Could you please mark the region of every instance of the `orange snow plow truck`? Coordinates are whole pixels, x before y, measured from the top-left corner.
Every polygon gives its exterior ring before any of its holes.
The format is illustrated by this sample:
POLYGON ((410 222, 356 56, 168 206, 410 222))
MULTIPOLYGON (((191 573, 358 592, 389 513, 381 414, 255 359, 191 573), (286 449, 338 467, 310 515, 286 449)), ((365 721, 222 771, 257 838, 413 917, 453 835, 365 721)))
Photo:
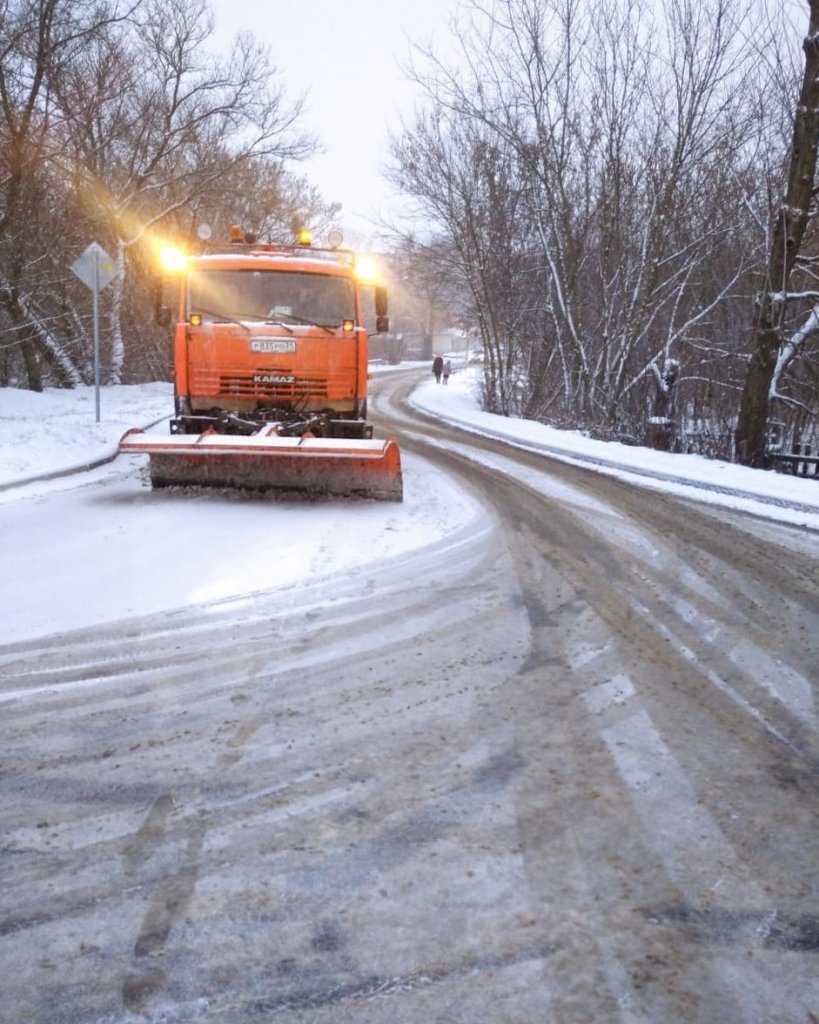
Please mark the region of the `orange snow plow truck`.
MULTIPOLYGON (((174 344, 175 415, 166 438, 131 429, 120 439, 120 452, 148 454, 152 487, 172 486, 307 492, 316 495, 358 496, 397 501, 403 500, 400 455, 396 439, 374 440, 367 419, 368 337, 363 321, 362 292, 373 293, 376 333, 389 331, 385 288, 362 285, 360 261, 349 250, 313 248, 306 240, 297 245, 259 244, 233 228, 229 247, 185 260, 178 270, 180 285, 174 344)), ((158 308, 158 318, 170 323, 170 312, 158 308)))

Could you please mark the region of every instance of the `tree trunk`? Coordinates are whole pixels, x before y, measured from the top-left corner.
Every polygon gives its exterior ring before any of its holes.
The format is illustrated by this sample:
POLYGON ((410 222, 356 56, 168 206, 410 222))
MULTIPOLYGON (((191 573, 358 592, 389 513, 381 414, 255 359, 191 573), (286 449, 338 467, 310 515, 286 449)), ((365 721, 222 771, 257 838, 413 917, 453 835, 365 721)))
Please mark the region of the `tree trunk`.
POLYGON ((13 326, 13 334, 16 335, 26 375, 26 389, 40 393, 43 389, 43 381, 38 349, 35 338, 30 331, 28 323, 20 307, 16 286, 9 281, 5 281, 0 296, 0 300, 10 322, 13 326))
POLYGON ((109 321, 111 337, 111 352, 110 367, 106 383, 113 385, 121 385, 125 358, 125 351, 122 327, 122 312, 126 277, 127 257, 127 243, 120 236, 117 240, 116 257, 117 274, 111 285, 112 293, 109 317, 109 321))
POLYGON ((771 384, 783 338, 783 328, 788 282, 801 246, 805 230, 810 218, 819 140, 819 0, 808 0, 810 9, 809 33, 804 41, 805 69, 794 124, 791 156, 786 195, 775 222, 764 287, 758 299, 755 347, 749 360, 735 436, 737 461, 745 465, 758 467, 766 465, 765 445, 771 384))
POLYGON ((26 338, 20 342, 20 346, 27 377, 27 389, 39 393, 43 391, 43 382, 41 369, 36 345, 30 338, 26 338))

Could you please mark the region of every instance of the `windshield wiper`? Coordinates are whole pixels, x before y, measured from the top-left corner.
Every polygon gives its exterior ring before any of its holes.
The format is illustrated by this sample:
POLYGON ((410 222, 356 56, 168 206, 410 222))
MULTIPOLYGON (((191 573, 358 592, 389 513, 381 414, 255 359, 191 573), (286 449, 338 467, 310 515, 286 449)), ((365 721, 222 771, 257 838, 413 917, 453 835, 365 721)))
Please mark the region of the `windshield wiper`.
POLYGON ((211 310, 197 305, 195 312, 213 318, 211 322, 217 324, 221 324, 230 323, 239 326, 248 333, 250 333, 249 329, 245 323, 238 319, 229 316, 223 313, 211 310))
MULTIPOLYGON (((334 335, 336 328, 327 324, 319 323, 313 320, 301 317, 291 313, 281 314, 288 317, 288 319, 297 324, 309 326, 314 326, 319 327, 328 332, 329 334, 334 335)), ((287 326, 287 325, 282 322, 282 326, 287 326)))
POLYGON ((280 327, 288 331, 291 335, 295 333, 289 325, 280 320, 276 319, 267 318, 263 321, 267 325, 272 325, 280 327))
POLYGON ((213 318, 211 322, 218 324, 235 324, 250 334, 250 329, 246 321, 262 323, 278 326, 293 334, 294 332, 290 326, 280 320, 257 314, 238 313, 238 317, 231 317, 226 314, 202 307, 197 307, 197 312, 213 318))

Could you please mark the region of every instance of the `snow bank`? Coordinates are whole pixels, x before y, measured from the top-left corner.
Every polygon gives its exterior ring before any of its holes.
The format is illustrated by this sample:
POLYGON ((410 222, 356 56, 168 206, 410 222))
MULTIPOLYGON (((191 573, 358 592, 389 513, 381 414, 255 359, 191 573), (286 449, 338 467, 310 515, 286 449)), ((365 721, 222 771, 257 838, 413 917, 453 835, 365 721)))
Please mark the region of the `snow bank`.
POLYGON ((537 423, 483 412, 479 409, 478 394, 481 369, 468 367, 457 372, 446 387, 431 380, 421 384, 412 397, 412 404, 420 410, 464 427, 479 434, 493 437, 536 450, 656 489, 685 495, 705 502, 731 507, 819 530, 819 481, 753 469, 695 455, 674 454, 612 442, 593 440, 576 431, 558 429, 537 423))
POLYGON ((131 427, 144 426, 171 415, 173 408, 173 384, 161 383, 100 388, 100 423, 96 422, 95 389, 89 386, 72 389, 47 389, 41 393, 12 388, 0 388, 0 486, 41 474, 47 474, 91 463, 113 455, 122 434, 131 427))

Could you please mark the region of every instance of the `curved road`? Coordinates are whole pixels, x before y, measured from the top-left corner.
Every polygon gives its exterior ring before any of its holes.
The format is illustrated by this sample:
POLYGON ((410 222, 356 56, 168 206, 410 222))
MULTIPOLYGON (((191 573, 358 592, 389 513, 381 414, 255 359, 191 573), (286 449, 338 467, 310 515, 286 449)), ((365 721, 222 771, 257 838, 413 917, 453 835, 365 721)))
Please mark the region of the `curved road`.
POLYGON ((337 580, 174 615, 151 617, 0 649, 3 700, 2 1005, 9 1020, 48 1023, 280 1020, 316 1024, 586 1024, 590 1021, 819 1024, 819 773, 815 690, 819 661, 819 538, 811 533, 646 491, 464 433, 411 412, 404 401, 414 379, 398 373, 376 380, 377 431, 396 431, 405 452, 432 460, 477 497, 481 510, 473 523, 446 541, 337 580))

